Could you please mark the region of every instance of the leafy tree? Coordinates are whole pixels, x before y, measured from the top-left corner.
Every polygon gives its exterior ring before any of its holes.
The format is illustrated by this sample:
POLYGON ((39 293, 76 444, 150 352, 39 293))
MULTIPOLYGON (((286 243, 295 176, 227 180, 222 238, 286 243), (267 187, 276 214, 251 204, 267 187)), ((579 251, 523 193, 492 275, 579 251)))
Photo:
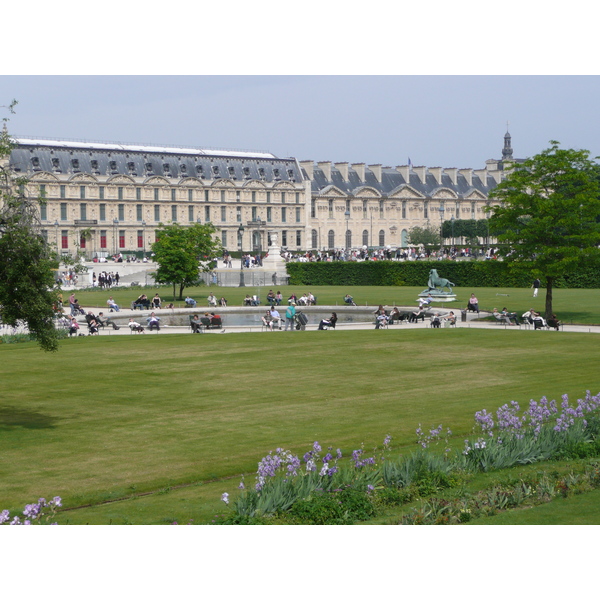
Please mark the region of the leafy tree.
POLYGON ((510 263, 511 268, 520 270, 527 269, 534 276, 545 278, 546 288, 545 317, 549 318, 552 314, 552 300, 553 288, 557 278, 570 272, 574 267, 586 264, 600 256, 600 224, 597 219, 600 211, 599 165, 590 159, 588 150, 561 149, 557 141, 550 141, 551 147, 515 166, 506 178, 489 195, 499 203, 488 207, 491 214, 489 221, 491 234, 495 235, 501 244, 506 244, 500 251, 510 263))
POLYGON ((430 226, 426 227, 420 227, 416 226, 409 229, 407 240, 409 244, 417 246, 422 245, 427 248, 441 245, 441 241, 439 229, 430 226))
POLYGON ((168 283, 173 285, 173 295, 175 300, 176 292, 176 286, 179 286, 179 299, 183 299, 183 289, 197 283, 199 279, 199 272, 206 272, 211 270, 211 264, 222 251, 221 241, 214 236, 216 229, 211 223, 203 224, 196 223, 190 226, 184 227, 178 224, 164 225, 160 224, 161 228, 157 230, 157 239, 152 246, 155 260, 159 265, 155 275, 155 280, 159 283, 168 283))
MULTIPOLYGON (((39 206, 43 199, 27 197, 25 193, 26 178, 14 176, 9 167, 9 157, 13 145, 6 128, 7 119, 3 119, 4 126, 0 136, 0 317, 4 323, 14 327, 20 322, 24 322, 43 350, 55 352, 58 348, 58 334, 54 324, 54 306, 58 299, 53 269, 58 267, 55 253, 40 233, 39 206)), ((8 107, 12 113, 16 101, 8 107)))

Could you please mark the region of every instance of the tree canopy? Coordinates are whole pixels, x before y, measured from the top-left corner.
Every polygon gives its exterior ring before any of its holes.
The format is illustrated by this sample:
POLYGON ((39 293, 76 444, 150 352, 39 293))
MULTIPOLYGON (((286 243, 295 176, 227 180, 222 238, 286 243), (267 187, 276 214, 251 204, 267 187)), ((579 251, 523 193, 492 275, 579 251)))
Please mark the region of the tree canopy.
POLYGON ((216 229, 211 223, 203 224, 196 223, 185 227, 175 223, 165 226, 161 224, 157 232, 157 239, 152 246, 155 260, 159 266, 155 275, 155 282, 172 284, 174 297, 176 293, 176 286, 179 286, 179 299, 181 299, 185 288, 197 283, 199 278, 199 272, 205 272, 210 270, 210 264, 222 251, 221 241, 215 236, 216 229))
POLYGON ((427 248, 441 245, 441 241, 439 228, 430 227, 420 227, 416 226, 409 229, 407 240, 409 244, 417 246, 422 245, 427 248))
MULTIPOLYGON (((0 315, 2 322, 14 327, 23 322, 35 337, 40 347, 48 352, 58 350, 58 334, 54 324, 54 307, 58 299, 53 269, 58 267, 56 254, 43 237, 39 227, 39 205, 45 199, 27 197, 25 193, 26 179, 14 176, 9 167, 9 160, 12 144, 6 128, 6 118, 0 137, 0 315)), ((8 108, 13 112, 14 101, 8 108)))
POLYGON ((566 274, 576 266, 598 259, 600 255, 600 224, 597 219, 600 214, 600 204, 599 165, 589 158, 588 150, 562 149, 557 141, 550 141, 551 147, 519 164, 515 164, 506 178, 490 194, 490 198, 498 202, 488 207, 491 214, 489 220, 490 232, 496 236, 501 247, 500 252, 514 269, 529 269, 533 278, 539 277, 546 282, 546 298, 545 313, 547 318, 552 315, 552 291, 557 277, 566 274))

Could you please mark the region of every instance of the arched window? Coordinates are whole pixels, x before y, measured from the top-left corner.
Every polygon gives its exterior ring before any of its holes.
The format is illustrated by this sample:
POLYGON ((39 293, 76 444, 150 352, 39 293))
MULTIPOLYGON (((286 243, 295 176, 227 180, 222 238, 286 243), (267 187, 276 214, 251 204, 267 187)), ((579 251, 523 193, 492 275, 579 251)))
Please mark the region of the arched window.
POLYGON ((401 233, 401 247, 405 248, 406 247, 408 246, 408 240, 407 242, 408 234, 408 233, 406 229, 403 229, 401 233))
POLYGON ((346 248, 351 248, 352 246, 352 234, 351 230, 348 229, 346 232, 346 248))
POLYGON ((369 244, 369 234, 368 230, 363 230, 362 237, 362 245, 364 246, 368 246, 369 244))
POLYGON ((317 249, 318 247, 318 234, 317 230, 313 229, 312 232, 312 249, 317 249))
POLYGON ((330 249, 334 249, 335 247, 335 234, 333 230, 329 230, 328 235, 328 248, 330 249))
POLYGON ((385 246, 385 232, 384 230, 380 230, 379 233, 379 246, 381 247, 385 246))

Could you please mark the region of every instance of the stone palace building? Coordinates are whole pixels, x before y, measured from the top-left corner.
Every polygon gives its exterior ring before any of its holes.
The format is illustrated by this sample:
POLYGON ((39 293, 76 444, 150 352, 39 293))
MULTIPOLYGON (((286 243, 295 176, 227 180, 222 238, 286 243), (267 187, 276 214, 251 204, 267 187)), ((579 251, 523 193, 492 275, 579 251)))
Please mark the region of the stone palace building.
POLYGON ((82 251, 88 258, 118 253, 142 255, 149 252, 158 224, 213 222, 226 250, 265 253, 272 233, 277 231, 280 247, 291 252, 355 248, 406 247, 409 228, 430 225, 439 227, 445 219, 483 219, 489 192, 501 181, 506 165, 512 161, 511 135, 506 132, 501 160, 487 160, 482 170, 403 165, 394 167, 360 163, 298 161, 294 158, 279 158, 269 153, 112 144, 17 138, 8 162, 13 174, 27 177, 26 195, 46 198, 40 212, 43 235, 66 255, 82 251))

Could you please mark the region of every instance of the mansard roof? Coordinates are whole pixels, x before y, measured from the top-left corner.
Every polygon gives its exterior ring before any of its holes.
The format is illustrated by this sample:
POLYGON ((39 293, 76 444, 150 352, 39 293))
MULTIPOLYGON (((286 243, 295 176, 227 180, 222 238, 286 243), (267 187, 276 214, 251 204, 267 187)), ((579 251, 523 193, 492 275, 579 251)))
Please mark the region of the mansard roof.
POLYGON ((30 176, 42 172, 71 175, 79 173, 88 173, 95 176, 109 177, 117 175, 146 178, 155 176, 178 180, 193 177, 211 182, 221 179, 237 180, 242 182, 254 179, 270 183, 284 181, 293 183, 303 181, 302 171, 294 158, 279 158, 270 153, 146 146, 17 138, 10 159, 10 165, 13 170, 30 176))
POLYGON ((347 177, 335 167, 335 163, 331 164, 329 177, 317 162, 313 169, 311 185, 313 195, 319 195, 329 186, 333 185, 341 191, 350 195, 356 195, 357 190, 366 187, 374 188, 383 196, 390 196, 404 186, 409 186, 419 194, 426 198, 430 198, 441 189, 446 189, 456 194, 458 198, 467 198, 475 189, 486 197, 497 184, 496 179, 487 171, 476 172, 469 169, 453 170, 457 172, 455 176, 456 182, 449 172, 441 170, 441 181, 424 167, 406 168, 381 167, 380 180, 377 172, 364 165, 364 180, 352 166, 348 165, 347 177), (425 174, 424 183, 416 170, 425 174), (471 171, 470 182, 465 171, 471 171), (407 179, 401 171, 408 174, 407 179))

